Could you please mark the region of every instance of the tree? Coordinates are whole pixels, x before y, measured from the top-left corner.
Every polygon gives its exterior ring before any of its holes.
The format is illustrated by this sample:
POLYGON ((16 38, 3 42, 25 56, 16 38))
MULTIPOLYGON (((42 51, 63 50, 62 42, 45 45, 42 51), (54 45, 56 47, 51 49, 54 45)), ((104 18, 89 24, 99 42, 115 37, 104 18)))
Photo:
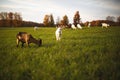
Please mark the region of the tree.
POLYGON ((63 15, 63 25, 67 26, 69 24, 69 20, 66 14, 64 17, 63 15))
POLYGON ((100 20, 96 20, 95 22, 95 26, 101 26, 101 24, 100 20))
POLYGON ((120 16, 118 17, 117 18, 117 22, 120 23, 120 16))
POLYGON ((62 19, 60 22, 60 25, 64 25, 64 21, 62 19))
POLYGON ((58 26, 60 23, 60 17, 58 16, 56 20, 56 25, 58 26))
POLYGON ((80 23, 80 18, 79 11, 76 11, 76 12, 73 18, 73 22, 75 26, 80 23))
POLYGON ((49 17, 49 26, 54 26, 54 21, 52 13, 49 17))
POLYGON ((1 12, 0 14, 1 26, 3 26, 7 27, 9 25, 8 16, 7 12, 1 12))
POLYGON ((12 12, 8 13, 8 14, 10 22, 10 26, 13 26, 13 13, 12 12))
POLYGON ((120 16, 118 17, 117 18, 117 23, 116 23, 119 27, 120 25, 120 16))
POLYGON ((8 19, 7 12, 1 12, 0 15, 0 20, 7 20, 8 19))
POLYGON ((43 22, 44 26, 54 26, 54 21, 52 13, 51 15, 45 15, 44 20, 43 22))
POLYGON ((106 20, 111 21, 115 22, 113 21, 115 21, 115 17, 113 16, 108 16, 107 15, 106 20))
POLYGON ((49 15, 45 15, 44 20, 43 22, 44 26, 49 26, 49 15))
POLYGON ((20 14, 21 13, 14 12, 16 13, 11 12, 7 13, 8 12, 1 12, 0 15, 0 19, 1 23, 0 21, 0 26, 7 26, 5 27, 16 26, 14 27, 18 26, 21 26, 22 22, 22 18, 20 14))
POLYGON ((22 20, 20 13, 16 13, 18 12, 14 13, 14 14, 13 18, 14 16, 13 25, 16 26, 21 26, 22 20))
POLYGON ((59 17, 58 19, 58 23, 57 26, 60 25, 64 27, 68 26, 69 24, 69 20, 66 14, 64 17, 63 15, 63 19, 59 21, 59 17))

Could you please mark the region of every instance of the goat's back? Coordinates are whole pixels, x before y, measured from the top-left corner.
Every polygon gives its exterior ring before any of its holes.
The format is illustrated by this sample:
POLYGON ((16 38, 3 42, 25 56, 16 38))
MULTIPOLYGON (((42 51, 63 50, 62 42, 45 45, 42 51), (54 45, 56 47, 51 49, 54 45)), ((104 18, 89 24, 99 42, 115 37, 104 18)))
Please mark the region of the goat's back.
POLYGON ((17 39, 18 39, 23 42, 26 42, 24 41, 31 39, 29 38, 33 36, 31 35, 26 32, 20 32, 16 35, 17 39))

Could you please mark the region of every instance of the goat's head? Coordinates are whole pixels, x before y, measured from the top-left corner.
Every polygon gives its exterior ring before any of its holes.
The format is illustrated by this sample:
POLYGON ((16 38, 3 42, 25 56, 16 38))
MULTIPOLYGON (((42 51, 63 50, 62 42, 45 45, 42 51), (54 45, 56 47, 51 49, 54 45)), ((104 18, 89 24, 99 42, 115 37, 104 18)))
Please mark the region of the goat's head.
POLYGON ((38 46, 41 46, 42 44, 42 39, 38 39, 38 46))

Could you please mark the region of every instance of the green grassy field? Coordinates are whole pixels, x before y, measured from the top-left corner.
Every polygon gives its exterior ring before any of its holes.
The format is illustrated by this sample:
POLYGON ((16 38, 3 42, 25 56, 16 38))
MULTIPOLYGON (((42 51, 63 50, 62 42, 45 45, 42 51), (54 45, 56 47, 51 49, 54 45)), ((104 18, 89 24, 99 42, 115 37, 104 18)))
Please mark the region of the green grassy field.
POLYGON ((39 30, 35 31, 31 28, 0 28, 0 80, 119 80, 120 78, 120 27, 111 27, 107 29, 98 27, 94 27, 92 28, 84 28, 81 30, 63 29, 62 33, 62 37, 61 41, 56 41, 55 38, 55 32, 56 28, 40 28, 39 30), (30 33, 36 38, 42 38, 43 42, 42 46, 40 47, 34 44, 30 44, 30 47, 25 46, 23 49, 20 45, 17 49, 16 44, 16 34, 20 31, 22 31, 30 33))

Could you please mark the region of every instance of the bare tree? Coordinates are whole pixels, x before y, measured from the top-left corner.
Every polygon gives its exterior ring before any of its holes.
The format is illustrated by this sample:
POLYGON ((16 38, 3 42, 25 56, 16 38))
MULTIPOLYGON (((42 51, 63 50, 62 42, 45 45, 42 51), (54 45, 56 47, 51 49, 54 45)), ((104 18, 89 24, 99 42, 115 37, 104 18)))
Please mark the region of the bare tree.
POLYGON ((113 16, 108 16, 107 15, 106 20, 111 21, 115 22, 113 21, 115 21, 115 17, 113 16))
POLYGON ((0 20, 7 20, 8 19, 7 12, 1 12, 0 15, 0 20))
POLYGON ((15 12, 17 13, 9 12, 10 13, 6 12, 1 12, 0 14, 1 26, 8 26, 6 27, 15 26, 20 26, 22 22, 22 18, 20 14, 20 13, 15 12))
POLYGON ((21 26, 22 20, 20 13, 16 13, 18 12, 14 13, 13 18, 14 16, 13 25, 16 26, 21 26))
POLYGON ((8 13, 8 14, 10 22, 10 26, 13 26, 13 13, 12 12, 8 13))
POLYGON ((117 25, 120 26, 120 16, 118 17, 117 18, 117 25))
POLYGON ((118 17, 117 18, 117 22, 119 22, 120 24, 120 16, 118 17))
POLYGON ((1 12, 0 15, 1 25, 6 27, 9 26, 9 20, 8 13, 6 12, 1 12))

